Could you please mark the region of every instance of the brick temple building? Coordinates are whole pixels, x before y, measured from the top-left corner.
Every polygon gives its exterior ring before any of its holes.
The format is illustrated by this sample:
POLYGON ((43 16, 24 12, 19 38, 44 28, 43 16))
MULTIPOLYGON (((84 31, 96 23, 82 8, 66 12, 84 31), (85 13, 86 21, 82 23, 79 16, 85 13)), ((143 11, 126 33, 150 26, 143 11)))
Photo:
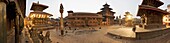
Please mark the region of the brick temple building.
POLYGON ((161 28, 165 28, 165 25, 163 25, 163 21, 162 18, 163 20, 163 15, 165 15, 170 14, 166 11, 158 8, 159 7, 164 4, 164 3, 159 0, 143 0, 142 5, 139 5, 139 10, 137 16, 140 16, 142 20, 142 28, 146 29, 150 29, 161 28))
POLYGON ((31 9, 32 10, 34 11, 32 13, 31 11, 29 15, 26 19, 25 17, 25 24, 27 28, 32 29, 30 28, 40 29, 44 29, 51 25, 52 25, 51 19, 49 17, 54 15, 47 13, 42 11, 45 10, 47 7, 48 9, 48 6, 41 4, 38 3, 40 2, 37 3, 33 3, 31 9), (38 8, 40 9, 37 9, 38 8))
POLYGON ((66 24, 70 27, 83 27, 96 26, 100 26, 102 23, 102 16, 98 14, 94 13, 80 12, 78 12, 68 11, 68 16, 65 18, 67 18, 66 22, 68 22, 66 24))
POLYGON ((113 25, 114 24, 114 20, 115 16, 113 15, 116 13, 110 10, 114 10, 113 9, 108 7, 111 6, 106 3, 106 4, 102 6, 105 7, 100 9, 103 10, 97 13, 98 14, 103 16, 103 20, 102 18, 103 22, 102 20, 103 24, 104 25, 113 25))
POLYGON ((26 0, 0 0, 0 43, 20 43, 21 37, 20 37, 22 33, 21 32, 23 29, 24 25, 24 21, 26 8, 26 0))

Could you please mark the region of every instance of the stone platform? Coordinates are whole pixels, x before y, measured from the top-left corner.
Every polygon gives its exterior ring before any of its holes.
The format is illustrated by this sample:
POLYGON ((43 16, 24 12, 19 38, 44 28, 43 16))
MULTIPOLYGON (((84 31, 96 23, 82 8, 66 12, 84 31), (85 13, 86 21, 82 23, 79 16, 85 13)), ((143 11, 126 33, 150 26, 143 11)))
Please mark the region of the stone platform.
POLYGON ((151 29, 144 29, 137 27, 135 32, 132 31, 132 27, 121 27, 123 28, 116 29, 107 33, 107 35, 108 35, 114 38, 125 39, 135 39, 140 40, 145 39, 149 39, 157 37, 164 35, 168 33, 170 33, 170 28, 165 28, 151 29))

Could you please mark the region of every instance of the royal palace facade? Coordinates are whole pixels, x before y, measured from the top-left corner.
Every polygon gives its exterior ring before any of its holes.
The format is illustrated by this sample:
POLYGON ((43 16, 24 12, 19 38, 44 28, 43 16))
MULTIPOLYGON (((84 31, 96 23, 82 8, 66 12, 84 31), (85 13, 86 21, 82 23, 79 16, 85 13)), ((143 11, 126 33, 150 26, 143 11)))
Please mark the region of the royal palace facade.
POLYGON ((110 11, 113 9, 108 7, 111 6, 106 3, 106 4, 102 6, 105 8, 101 8, 102 11, 95 13, 80 12, 78 12, 68 11, 68 16, 66 18, 66 23, 67 21, 66 25, 70 27, 87 27, 85 26, 89 27, 94 26, 109 25, 113 25, 114 24, 114 20, 115 16, 114 17, 115 12, 110 11))
POLYGON ((90 13, 82 12, 78 12, 68 11, 68 16, 66 18, 68 19, 66 21, 68 26, 71 27, 84 27, 89 26, 87 27, 92 26, 98 26, 102 24, 102 16, 95 13, 90 13))

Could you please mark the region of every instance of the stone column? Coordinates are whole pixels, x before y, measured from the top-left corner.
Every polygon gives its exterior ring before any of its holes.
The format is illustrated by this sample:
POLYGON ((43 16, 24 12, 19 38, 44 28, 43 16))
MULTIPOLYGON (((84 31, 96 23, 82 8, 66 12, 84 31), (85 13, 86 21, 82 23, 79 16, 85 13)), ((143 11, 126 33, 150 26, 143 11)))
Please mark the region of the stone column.
POLYGON ((63 18, 63 13, 64 9, 62 4, 60 4, 60 10, 59 10, 61 14, 60 23, 61 35, 64 35, 64 26, 63 21, 64 23, 63 18))
POLYGON ((20 24, 19 20, 19 16, 20 15, 16 14, 15 23, 15 43, 19 43, 19 39, 20 41, 19 36, 19 22, 20 24))
POLYGON ((6 15, 7 17, 6 12, 6 4, 5 3, 0 1, 0 43, 7 43, 7 29, 6 31, 7 27, 6 29, 7 25, 5 24, 7 24, 6 19, 6 15))

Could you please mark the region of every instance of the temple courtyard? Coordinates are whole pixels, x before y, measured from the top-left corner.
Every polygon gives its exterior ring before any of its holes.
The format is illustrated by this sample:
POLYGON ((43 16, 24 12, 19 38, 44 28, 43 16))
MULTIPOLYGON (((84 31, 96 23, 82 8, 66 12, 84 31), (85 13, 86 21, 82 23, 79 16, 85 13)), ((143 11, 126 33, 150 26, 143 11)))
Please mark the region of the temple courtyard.
POLYGON ((111 26, 100 26, 103 28, 99 29, 99 27, 94 27, 94 29, 84 28, 79 29, 75 30, 74 29, 72 30, 65 30, 68 32, 64 35, 66 36, 60 36, 60 31, 56 31, 56 29, 45 30, 43 33, 45 36, 46 31, 50 31, 50 38, 52 41, 52 43, 170 43, 170 39, 169 41, 170 37, 169 38, 170 34, 166 34, 153 38, 141 40, 124 39, 120 38, 114 38, 117 36, 112 36, 107 34, 110 32, 114 32, 112 31, 116 32, 117 30, 117 32, 120 36, 123 35, 124 35, 128 37, 133 37, 134 32, 132 31, 132 27, 126 27, 117 25, 113 25, 111 26), (118 32, 119 31, 121 32, 118 32))

